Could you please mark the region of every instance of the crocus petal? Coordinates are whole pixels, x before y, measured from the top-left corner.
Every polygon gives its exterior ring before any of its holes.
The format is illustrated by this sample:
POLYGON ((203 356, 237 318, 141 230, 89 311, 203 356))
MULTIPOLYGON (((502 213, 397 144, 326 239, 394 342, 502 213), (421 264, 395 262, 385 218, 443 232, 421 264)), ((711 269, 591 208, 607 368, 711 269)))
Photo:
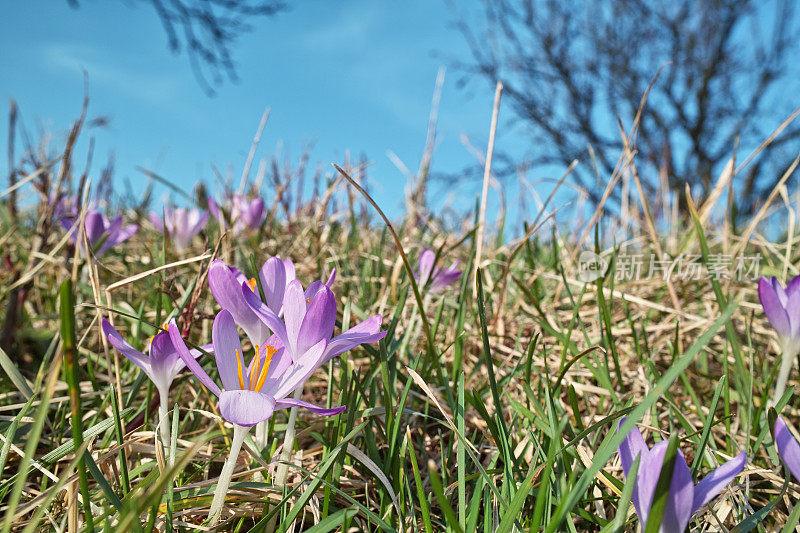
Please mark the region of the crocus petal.
MULTIPOLYGON (((619 450, 620 457, 624 474, 627 476, 637 455, 647 453, 649 450, 639 429, 634 427, 625 438, 620 445, 619 450)), ((617 427, 618 431, 626 420, 626 416, 619 420, 617 427)))
POLYGON ((280 339, 284 346, 289 346, 288 336, 285 325, 278 315, 274 312, 256 295, 252 292, 247 284, 243 283, 240 287, 244 300, 253 312, 264 325, 274 332, 276 336, 280 339))
POLYGON ((168 329, 173 345, 186 366, 198 379, 202 383, 213 393, 219 397, 222 391, 219 387, 210 377, 196 360, 184 343, 179 330, 174 321, 171 321, 168 329))
POLYGON ((131 346, 111 324, 105 317, 102 321, 102 328, 104 333, 112 346, 144 371, 152 379, 150 361, 148 357, 131 346))
POLYGON ((220 306, 231 314, 236 322, 244 331, 252 343, 261 345, 268 338, 269 334, 266 326, 256 315, 243 298, 241 284, 233 270, 220 260, 216 260, 211 263, 208 275, 208 281, 212 294, 220 306))
POLYGON ((766 316, 772 326, 779 335, 785 337, 791 334, 791 328, 788 314, 780 302, 777 293, 774 288, 763 276, 758 283, 758 294, 766 316))
POLYGON ((199 357, 205 353, 209 353, 213 355, 214 351, 213 344, 207 344, 201 346, 202 351, 197 349, 190 349, 190 352, 195 359, 199 357))
MULTIPOLYGON (((132 224, 117 230, 113 232, 109 232, 108 238, 106 239, 98 250, 97 254, 102 254, 111 248, 129 239, 133 235, 135 234, 138 229, 138 225, 132 224)), ((121 220, 121 217, 117 217, 121 220)))
POLYGON ((770 277, 770 283, 775 292, 782 307, 785 307, 787 299, 787 294, 785 290, 781 284, 775 276, 770 277))
POLYGON ((234 275, 236 279, 239 284, 248 282, 248 277, 242 272, 237 268, 233 266, 228 267, 234 275))
MULTIPOLYGON (((87 240, 89 241, 89 245, 92 246, 98 242, 107 229, 107 222, 105 216, 95 210, 91 210, 86 213, 84 220, 84 224, 87 240)), ((121 223, 121 217, 118 217, 119 223, 121 223)))
POLYGON ((160 216, 153 212, 150 212, 148 216, 155 229, 159 231, 159 232, 163 232, 164 225, 160 216))
MULTIPOLYGON (((692 509, 693 513, 712 499, 740 473, 744 468, 747 459, 745 451, 737 455, 737 456, 718 467, 698 482, 695 488, 692 509)), ((798 453, 800 453, 800 447, 798 447, 798 453)))
POLYGON ((265 262, 260 271, 259 274, 267 306, 276 313, 279 313, 282 306, 287 283, 284 262, 275 257, 271 257, 265 262))
MULTIPOLYGON (((626 478, 636 457, 641 455, 639 472, 643 472, 641 469, 649 450, 638 427, 634 427, 622 442, 618 450, 620 455, 623 471, 626 478)), ((641 507, 638 488, 639 485, 638 476, 635 488, 631 495, 631 501, 643 524, 646 519, 647 511, 641 507)), ((624 417, 620 419, 617 428, 619 429, 626 419, 624 417)))
MULTIPOLYGON (((675 462, 668 495, 660 529, 660 533, 683 533, 691 519, 694 486, 689 468, 682 453, 678 452, 675 462)), ((635 505, 643 531, 645 529, 668 446, 668 441, 660 441, 648 452, 642 454, 634 492, 638 492, 638 506, 635 505)))
POLYGON ((287 284, 292 281, 296 279, 296 273, 295 266, 292 260, 287 258, 283 260, 286 276, 286 282, 287 284))
POLYGON ((333 334, 337 312, 335 296, 327 286, 323 286, 313 298, 305 313, 298 335, 297 352, 298 356, 302 356, 309 348, 324 339, 329 340, 333 334))
POLYGON ((195 210, 194 212, 197 214, 196 221, 192 226, 191 233, 196 236, 206 225, 209 217, 209 213, 204 211, 195 210))
POLYGON ((449 269, 442 270, 438 273, 433 281, 434 285, 440 288, 448 286, 458 281, 462 275, 462 271, 453 267, 447 268, 449 269))
POLYGON ((785 308, 786 314, 789 319, 790 330, 789 337, 796 338, 800 337, 800 292, 795 292, 787 295, 787 302, 785 308))
POLYGON ((332 339, 327 346, 324 357, 325 362, 346 352, 362 344, 366 344, 378 341, 385 337, 388 332, 380 330, 382 319, 382 315, 376 315, 365 320, 332 339))
POLYGON ((662 518, 660 533, 684 533, 694 511, 692 507, 695 487, 689 467, 682 452, 678 451, 675 461, 668 495, 662 518))
MULTIPOLYGON (((213 354, 213 348, 212 344, 202 345, 201 347, 203 351, 196 349, 190 349, 190 353, 193 358, 196 359, 205 353, 209 353, 213 354)), ((172 368, 171 373, 173 376, 177 376, 186 366, 182 358, 178 355, 176 350, 176 356, 177 356, 172 368)), ((165 335, 169 335, 167 332, 165 335)))
POLYGON ((418 285, 424 286, 430 277, 435 261, 435 254, 431 249, 425 248, 420 254, 418 262, 418 285))
POLYGON ((635 506, 640 523, 644 526, 647 522, 648 517, 660 473, 661 468, 668 443, 667 441, 661 441, 645 454, 642 454, 640 461, 636 484, 633 491, 637 493, 638 507, 635 506))
POLYGON ((275 392, 275 399, 282 400, 306 381, 311 374, 324 362, 323 358, 326 342, 324 339, 309 349, 300 360, 295 360, 293 364, 287 369, 278 386, 275 392))
POLYGON ((255 391, 243 390, 227 390, 222 392, 219 398, 219 406, 222 417, 229 422, 241 426, 250 427, 270 418, 274 411, 276 403, 275 399, 270 396, 255 391))
POLYGON ((326 287, 331 288, 336 278, 336 269, 334 268, 331 273, 327 282, 326 283, 326 287))
MULTIPOLYGON (((244 356, 233 316, 227 310, 222 310, 216 315, 212 328, 212 340, 217 367, 225 390, 240 389, 238 374, 238 364, 237 359, 244 356)), ((243 375, 246 387, 249 382, 249 373, 244 367, 243 363, 243 375)))
POLYGON ((250 229, 257 229, 263 222, 266 217, 266 213, 264 200, 259 197, 250 202, 245 213, 245 222, 250 229))
POLYGON ((77 216, 63 216, 59 221, 60 224, 65 231, 71 231, 71 238, 74 240, 76 229, 77 228, 73 228, 77 220, 77 216))
MULTIPOLYGON (((150 363, 154 374, 158 379, 160 386, 167 390, 176 376, 185 366, 174 347, 168 332, 161 332, 154 336, 151 342, 149 351, 150 357, 150 363)), ((156 379, 152 379, 156 383, 156 379)))
POLYGON ((309 304, 314 297, 322 288, 326 286, 321 280, 315 280, 305 289, 304 294, 307 304, 309 304))
POLYGON ((800 481, 800 445, 794 437, 786 425, 782 417, 778 417, 774 427, 774 433, 776 446, 782 459, 796 480, 800 481))
POLYGON ((800 288, 800 275, 799 275, 792 278, 787 284, 785 291, 787 297, 791 297, 791 295, 797 293, 800 288))
POLYGON ((150 346, 149 355, 151 363, 154 364, 171 359, 178 358, 177 353, 167 332, 160 331, 152 339, 150 346))
POLYGON ((295 358, 299 355, 297 348, 297 341, 300 330, 307 308, 307 304, 302 286, 299 281, 294 280, 287 285, 284 300, 284 321, 286 328, 288 342, 287 347, 295 358))
POLYGON ((346 406, 341 406, 329 409, 314 405, 304 401, 291 398, 284 398, 286 399, 277 400, 275 404, 275 409, 283 409, 296 406, 305 408, 314 413, 323 416, 332 416, 340 414, 346 410, 346 406))
POLYGON ((223 229, 225 228, 225 222, 221 212, 214 198, 208 195, 207 202, 209 211, 215 218, 223 229))
MULTIPOLYGON (((105 238, 102 237, 97 240, 102 240, 103 244, 97 249, 97 254, 101 255, 110 249, 116 243, 117 236, 122 228, 122 215, 120 215, 110 222, 106 219, 105 221, 106 225, 105 238)), ((91 241, 92 246, 97 245, 96 241, 91 241)))

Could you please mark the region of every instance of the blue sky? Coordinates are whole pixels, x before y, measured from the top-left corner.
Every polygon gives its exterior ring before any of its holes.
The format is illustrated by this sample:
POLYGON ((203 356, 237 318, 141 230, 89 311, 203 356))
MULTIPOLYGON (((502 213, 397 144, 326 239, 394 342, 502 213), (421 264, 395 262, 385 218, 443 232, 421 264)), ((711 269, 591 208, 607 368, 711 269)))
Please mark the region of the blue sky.
MULTIPOLYGON (((280 144, 295 162, 307 142, 316 141, 310 162, 330 168, 330 162, 342 162, 348 149, 355 157, 363 153, 372 161, 371 184, 378 202, 396 216, 400 211, 405 180, 385 153, 393 150, 411 170, 416 169, 424 146, 431 99, 437 71, 469 53, 442 0, 391 2, 380 0, 359 0, 347 2, 299 1, 288 12, 256 21, 256 29, 242 37, 233 50, 240 82, 219 87, 217 97, 208 97, 197 83, 185 54, 170 54, 160 22, 148 3, 83 0, 79 9, 71 9, 65 0, 33 0, 0 7, 0 97, 17 99, 25 127, 34 134, 40 129, 62 135, 79 113, 83 91, 82 68, 88 72, 90 87, 90 116, 108 116, 111 120, 109 127, 92 131, 96 139, 95 178, 112 150, 116 157, 116 182, 129 179, 135 189, 144 187, 145 179, 134 169, 141 164, 189 190, 199 178, 213 184, 212 164, 239 177, 262 112, 267 105, 272 109, 258 155, 272 155, 280 144)), ((465 133, 476 147, 485 150, 493 91, 482 79, 471 83, 465 89, 456 87, 460 72, 448 68, 439 114, 439 142, 433 163, 436 171, 457 171, 475 160, 463 146, 459 137, 465 133)), ((497 150, 508 150, 523 137, 501 124, 497 150)), ((479 185, 465 185, 452 195, 455 204, 472 205, 479 185)), ((7 127, 0 128, 0 146, 7 146, 7 127)), ((438 195, 434 204, 441 205, 447 195, 438 195)), ((501 121, 511 115, 501 109, 501 121)), ((3 156, 0 168, 8 166, 3 156)))

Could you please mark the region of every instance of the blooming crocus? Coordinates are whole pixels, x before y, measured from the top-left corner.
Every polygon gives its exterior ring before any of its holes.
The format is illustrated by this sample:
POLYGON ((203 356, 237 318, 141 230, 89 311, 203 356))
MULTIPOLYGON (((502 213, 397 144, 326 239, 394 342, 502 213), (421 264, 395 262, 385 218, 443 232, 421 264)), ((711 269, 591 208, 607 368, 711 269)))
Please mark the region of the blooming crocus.
MULTIPOLYGON (((247 231, 253 231, 259 228, 266 218, 266 208, 263 199, 259 197, 249 199, 237 193, 227 198, 227 203, 228 219, 232 225, 232 232, 235 237, 247 231)), ((208 200, 209 210, 223 228, 226 227, 226 222, 225 213, 213 198, 209 196, 208 200)))
POLYGON ((169 335, 181 358, 186 365, 205 386, 219 398, 219 410, 223 418, 234 426, 234 432, 230 452, 220 476, 209 514, 212 526, 219 518, 224 500, 243 440, 251 427, 270 418, 276 410, 295 406, 307 408, 314 413, 325 416, 337 415, 345 410, 345 406, 329 409, 319 407, 301 400, 287 397, 319 367, 323 364, 327 343, 324 338, 309 348, 308 356, 301 361, 293 361, 277 336, 270 337, 262 344, 254 346, 255 352, 249 364, 245 363, 236 323, 230 312, 223 310, 216 315, 212 329, 212 341, 217 367, 223 387, 214 382, 197 362, 183 341, 179 330, 173 321, 169 326, 169 335))
MULTIPOLYGON (((326 341, 326 346, 322 356, 323 363, 362 344, 378 341, 386 335, 386 331, 380 331, 381 315, 372 316, 332 339, 337 314, 335 297, 329 286, 333 283, 333 275, 326 285, 321 281, 315 281, 304 291, 300 282, 295 279, 287 284, 283 299, 283 320, 245 284, 240 287, 246 301, 254 312, 279 339, 294 361, 299 362, 316 359, 314 348, 319 342, 326 341)), ((284 439, 281 462, 275 477, 275 484, 282 485, 288 472, 289 455, 293 445, 297 409, 291 410, 284 439)), ((300 382, 295 391, 295 399, 301 396, 304 382, 300 382)))
POLYGON ((458 281, 461 276, 462 271, 457 268, 459 261, 455 261, 449 268, 440 268, 435 266, 436 258, 435 253, 430 249, 426 248, 420 253, 418 264, 418 270, 415 276, 420 287, 424 287, 430 280, 430 287, 432 291, 438 291, 458 281))
MULTIPOLYGON (((169 450, 168 400, 169 390, 174 379, 186 365, 177 352, 169 335, 166 331, 161 331, 151 338, 149 349, 149 356, 133 348, 107 320, 103 318, 102 325, 103 331, 111 345, 145 372, 158 390, 160 402, 159 415, 159 429, 162 442, 169 450)), ((189 354, 193 361, 202 354, 201 350, 190 350, 189 354)), ((207 351, 212 347, 207 346, 203 348, 207 351)))
POLYGON ((241 195, 236 194, 233 198, 232 203, 231 218, 233 226, 233 234, 238 235, 246 231, 253 231, 259 228, 266 218, 266 210, 264 200, 259 197, 249 200, 241 195))
MULTIPOLYGON (((720 493, 744 468, 746 461, 746 454, 742 452, 710 473, 695 485, 684 455, 678 450, 674 465, 673 473, 660 528, 660 533, 684 533, 694 513, 720 493)), ((649 450, 638 428, 633 428, 620 445, 619 450, 623 471, 627 476, 637 456, 640 456, 638 471, 631 498, 641 525, 641 530, 645 529, 669 442, 663 439, 649 450)), ((625 422, 624 418, 618 423, 618 429, 625 422)))
POLYGON ((775 276, 768 280, 764 276, 759 280, 758 289, 758 294, 766 316, 770 323, 777 333, 781 346, 784 350, 796 353, 800 350, 800 275, 789 281, 785 290, 775 276))
POLYGON ((776 447, 781 458, 796 480, 800 481, 800 445, 790 431, 783 419, 779 416, 776 420, 774 427, 774 436, 776 447))
POLYGON ((163 232, 165 227, 168 234, 175 246, 178 252, 181 252, 189 246, 192 240, 206 225, 208 218, 208 212, 197 210, 199 209, 177 208, 166 208, 165 206, 163 219, 155 213, 151 212, 149 218, 156 229, 163 232))
POLYGON ((800 352, 800 276, 795 276, 787 285, 785 289, 774 276, 769 280, 763 277, 759 280, 758 293, 765 315, 776 332, 782 353, 782 360, 775 388, 774 402, 778 401, 784 393, 787 380, 795 359, 800 352))
MULTIPOLYGON (((121 215, 110 221, 105 215, 94 209, 89 208, 85 213, 85 232, 89 245, 96 255, 100 256, 111 248, 129 239, 137 230, 139 226, 133 224, 123 227, 123 219, 121 215)), ((60 219, 61 225, 67 230, 71 230, 79 216, 65 216, 60 219)), ((75 240, 77 231, 72 236, 72 240, 75 240)))
MULTIPOLYGON (((257 274, 257 278, 248 279, 237 269, 218 260, 213 261, 208 274, 209 285, 212 293, 220 306, 231 313, 235 321, 245 332, 253 345, 263 344, 270 334, 269 328, 257 316, 246 302, 242 290, 243 284, 260 299, 263 291, 263 302, 278 315, 282 314, 284 295, 287 284, 295 279, 295 266, 291 260, 272 257, 265 262, 257 274)), ((258 447, 263 449, 267 444, 268 437, 266 423, 257 425, 255 440, 258 447)), ((329 286, 335 278, 335 269, 329 280, 329 286)))

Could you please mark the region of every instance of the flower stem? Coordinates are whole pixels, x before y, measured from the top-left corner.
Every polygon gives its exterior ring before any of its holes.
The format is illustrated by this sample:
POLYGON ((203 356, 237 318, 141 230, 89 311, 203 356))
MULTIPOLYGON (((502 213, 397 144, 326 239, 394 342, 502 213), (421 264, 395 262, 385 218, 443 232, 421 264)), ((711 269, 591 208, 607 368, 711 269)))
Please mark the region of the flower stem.
MULTIPOLYGON (((275 478, 275 486, 282 487, 285 483, 288 472, 288 462, 291 456, 295 435, 295 425, 297 416, 298 406, 291 407, 280 459, 275 478)), ((294 392, 294 399, 298 400, 302 398, 302 393, 304 386, 304 382, 294 392)))
POLYGON ((776 383, 773 405, 778 402, 785 392, 787 380, 797 354, 797 350, 788 350, 784 349, 782 355, 781 365, 776 383))
POLYGON ((265 421, 257 423, 256 427, 255 444, 259 447, 258 451, 261 453, 267 444, 268 432, 267 432, 269 420, 265 420, 265 421))
POLYGON ((234 432, 231 445, 230 453, 219 476, 212 503, 208 517, 210 522, 209 526, 214 526, 219 520, 233 473, 243 441, 249 431, 248 427, 241 426, 234 424, 234 432))
POLYGON ((171 446, 170 443, 170 438, 168 406, 168 395, 159 391, 159 397, 160 401, 159 406, 159 411, 158 430, 165 455, 167 458, 168 465, 171 466, 170 455, 171 446))

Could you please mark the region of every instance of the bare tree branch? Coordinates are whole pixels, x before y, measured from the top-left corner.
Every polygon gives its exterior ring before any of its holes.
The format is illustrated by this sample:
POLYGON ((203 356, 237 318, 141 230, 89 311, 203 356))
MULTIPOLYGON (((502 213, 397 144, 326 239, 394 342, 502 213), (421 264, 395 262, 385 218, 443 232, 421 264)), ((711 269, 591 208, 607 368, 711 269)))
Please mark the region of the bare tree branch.
MULTIPOLYGON (((682 198, 687 183, 700 198, 708 192, 737 142, 744 149, 755 146, 798 105, 781 96, 798 93, 796 66, 790 59, 797 50, 798 17, 792 0, 679 0, 671 3, 654 0, 613 0, 609 2, 540 0, 483 0, 483 16, 468 21, 453 3, 457 24, 471 51, 471 59, 457 67, 492 84, 500 80, 518 118, 527 125, 536 151, 528 155, 531 160, 567 165, 575 159, 588 161, 587 145, 593 146, 600 172, 610 174, 623 147, 616 128, 618 118, 630 124, 638 109, 640 100, 655 72, 665 64, 664 74, 653 87, 636 136, 631 140, 645 165, 639 165, 646 189, 657 188, 659 172, 666 172, 670 187, 682 198)), ((746 186, 737 195, 739 213, 750 212, 759 200, 761 192, 776 182, 791 157, 785 145, 800 136, 796 130, 788 130, 762 152, 757 174, 744 177, 746 186)), ((578 182, 596 202, 599 192, 589 185, 596 180, 590 165, 583 165, 573 172, 578 182)))
MULTIPOLYGON (((247 23, 249 19, 272 16, 286 9, 286 4, 280 0, 130 0, 135 2, 150 4, 157 14, 167 35, 169 49, 176 54, 185 49, 197 81, 208 95, 213 95, 216 87, 222 84, 226 78, 234 83, 237 79, 236 70, 231 50, 240 36, 252 30, 252 26, 247 23)), ((74 8, 79 7, 79 0, 67 0, 69 5, 74 8)))

